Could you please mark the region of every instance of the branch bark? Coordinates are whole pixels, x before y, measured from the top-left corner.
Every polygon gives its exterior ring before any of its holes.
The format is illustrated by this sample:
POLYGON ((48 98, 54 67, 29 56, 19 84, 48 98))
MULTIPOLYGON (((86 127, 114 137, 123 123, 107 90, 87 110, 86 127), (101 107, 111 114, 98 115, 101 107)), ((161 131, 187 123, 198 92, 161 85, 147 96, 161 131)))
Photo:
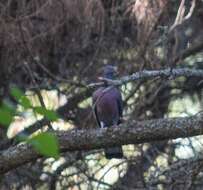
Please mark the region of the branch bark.
MULTIPOLYGON (((68 151, 83 150, 98 149, 100 148, 116 146, 128 144, 136 144, 154 141, 166 140, 184 137, 189 137, 203 134, 203 114, 199 114, 191 117, 181 118, 159 119, 139 122, 133 121, 123 124, 115 128, 94 129, 82 130, 73 130, 65 132, 55 132, 59 140, 61 152, 68 151)), ((2 174, 21 165, 41 157, 30 145, 23 143, 0 152, 0 174, 2 174)))

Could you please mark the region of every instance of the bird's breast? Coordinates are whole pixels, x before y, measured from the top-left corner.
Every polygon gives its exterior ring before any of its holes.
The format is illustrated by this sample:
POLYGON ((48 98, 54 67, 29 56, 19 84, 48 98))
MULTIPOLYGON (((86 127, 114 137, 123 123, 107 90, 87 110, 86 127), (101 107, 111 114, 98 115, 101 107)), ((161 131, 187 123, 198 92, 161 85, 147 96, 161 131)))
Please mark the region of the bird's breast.
POLYGON ((99 98, 96 104, 98 116, 100 120, 101 121, 102 121, 107 125, 113 125, 118 123, 119 117, 118 107, 116 98, 109 93, 107 93, 100 97, 99 98))

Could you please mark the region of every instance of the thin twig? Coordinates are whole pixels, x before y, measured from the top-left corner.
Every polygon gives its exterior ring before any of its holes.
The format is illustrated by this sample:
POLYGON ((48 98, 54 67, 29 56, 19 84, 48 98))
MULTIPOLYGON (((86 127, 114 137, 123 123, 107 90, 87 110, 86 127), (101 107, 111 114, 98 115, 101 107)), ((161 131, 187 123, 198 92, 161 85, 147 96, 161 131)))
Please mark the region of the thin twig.
MULTIPOLYGON (((24 47, 27 51, 31 59, 31 61, 35 63, 36 62, 29 48, 27 43, 26 43, 22 28, 20 21, 18 24, 19 24, 20 33, 21 35, 22 41, 24 45, 24 47)), ((24 63, 24 65, 26 68, 30 76, 31 80, 33 84, 33 85, 38 86, 38 85, 29 66, 27 63, 24 63)), ((36 92, 39 99, 40 103, 42 107, 46 108, 46 105, 45 104, 39 88, 36 88, 36 92)), ((51 130, 52 128, 52 126, 50 121, 48 121, 48 125, 51 130)))
POLYGON ((195 6, 196 4, 196 0, 194 0, 191 2, 191 6, 189 11, 187 15, 185 16, 184 17, 185 11, 185 0, 182 0, 179 7, 176 18, 173 25, 170 28, 169 32, 170 32, 177 26, 183 23, 183 22, 191 17, 194 11, 195 6))

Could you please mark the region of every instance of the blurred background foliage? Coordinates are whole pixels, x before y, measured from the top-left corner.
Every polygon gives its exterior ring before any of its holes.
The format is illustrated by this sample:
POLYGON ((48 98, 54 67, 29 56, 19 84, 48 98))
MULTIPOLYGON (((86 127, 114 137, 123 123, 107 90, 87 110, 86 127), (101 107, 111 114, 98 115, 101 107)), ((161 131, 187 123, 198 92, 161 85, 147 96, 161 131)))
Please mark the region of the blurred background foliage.
MULTIPOLYGON (((173 27, 180 5, 180 1, 170 0, 61 0, 56 1, 52 0, 5 0, 0 2, 0 101, 1 107, 0 112, 7 115, 0 119, 0 146, 1 152, 10 146, 6 140, 22 131, 29 135, 43 131, 46 137, 34 136, 36 141, 47 146, 46 142, 50 142, 50 130, 69 130, 73 128, 83 129, 96 127, 91 108, 91 96, 93 89, 86 87, 89 83, 96 82, 101 73, 101 68, 107 64, 112 64, 118 67, 120 76, 128 75, 146 69, 150 70, 179 67, 201 69, 203 68, 203 52, 198 52, 184 60, 174 61, 183 51, 203 41, 203 0, 197 0, 192 14, 188 19, 183 20, 173 27), (21 98, 11 90, 14 86, 22 90, 21 98), (6 114, 4 110, 10 110, 11 118, 6 114), (13 107, 7 109, 4 105, 13 107), (5 126, 9 124, 8 131, 5 126)), ((202 136, 191 138, 123 146, 125 158, 120 160, 106 160, 102 150, 80 151, 62 153, 59 158, 57 147, 53 156, 58 158, 41 158, 12 170, 1 177, 0 189, 68 189, 72 190, 89 189, 122 189, 203 189, 203 181, 202 136)), ((145 120, 155 118, 179 117, 191 116, 201 111, 203 103, 202 94, 203 83, 201 79, 196 77, 189 78, 181 77, 173 80, 158 78, 133 82, 121 86, 124 105, 124 120, 145 120)), ((185 15, 191 11, 192 1, 185 0, 185 15)), ((55 137, 55 144, 52 148, 57 144, 55 137)))

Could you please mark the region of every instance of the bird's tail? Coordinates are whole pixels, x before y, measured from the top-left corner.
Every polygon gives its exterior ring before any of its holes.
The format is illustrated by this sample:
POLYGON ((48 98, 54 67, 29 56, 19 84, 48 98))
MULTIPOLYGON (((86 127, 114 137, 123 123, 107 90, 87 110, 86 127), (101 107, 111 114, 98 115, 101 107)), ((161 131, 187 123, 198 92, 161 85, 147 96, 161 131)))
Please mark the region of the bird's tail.
POLYGON ((123 158, 123 154, 122 147, 120 146, 118 147, 107 148, 103 151, 105 151, 105 157, 108 159, 116 158, 119 159, 123 158))

